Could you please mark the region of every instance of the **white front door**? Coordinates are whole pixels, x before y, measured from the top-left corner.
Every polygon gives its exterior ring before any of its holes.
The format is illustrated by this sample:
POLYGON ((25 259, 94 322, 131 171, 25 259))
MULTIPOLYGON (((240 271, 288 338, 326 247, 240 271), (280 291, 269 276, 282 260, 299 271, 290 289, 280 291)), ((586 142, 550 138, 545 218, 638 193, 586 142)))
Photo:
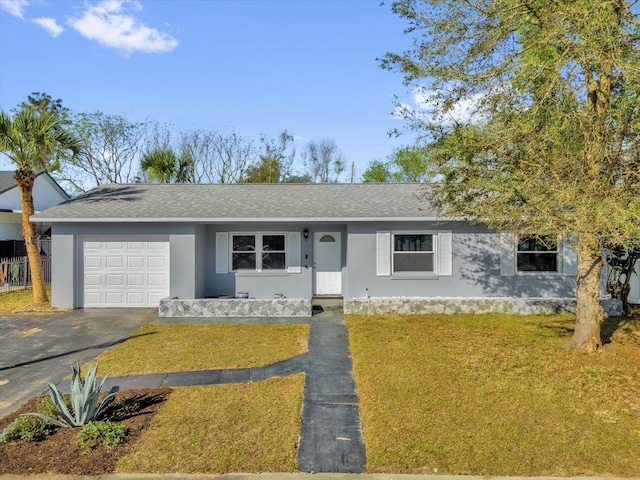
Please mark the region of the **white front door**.
POLYGON ((341 250, 341 234, 338 232, 314 232, 314 258, 315 280, 315 294, 320 295, 338 295, 342 293, 341 288, 342 271, 341 250))

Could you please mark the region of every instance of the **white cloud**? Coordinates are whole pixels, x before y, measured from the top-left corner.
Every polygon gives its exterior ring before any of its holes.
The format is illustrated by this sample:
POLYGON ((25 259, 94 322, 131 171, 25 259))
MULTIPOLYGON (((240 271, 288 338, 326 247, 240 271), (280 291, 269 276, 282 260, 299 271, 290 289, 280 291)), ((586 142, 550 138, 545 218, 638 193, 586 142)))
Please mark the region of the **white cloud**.
POLYGON ((43 17, 32 19, 25 19, 24 12, 29 4, 29 0, 0 0, 0 8, 1 8, 10 14, 23 20, 29 20, 47 30, 54 38, 60 35, 64 30, 57 22, 54 18, 43 17))
POLYGON ((31 20, 49 32, 54 38, 60 35, 64 30, 64 28, 58 24, 54 18, 42 17, 31 20))
POLYGON ((96 5, 88 5, 82 16, 69 20, 68 24, 86 38, 96 41, 108 47, 114 48, 128 55, 136 51, 148 53, 167 52, 177 47, 178 41, 170 35, 158 31, 143 24, 133 15, 128 12, 132 10, 139 11, 143 8, 137 0, 104 0, 96 5))
POLYGON ((13 16, 23 19, 24 17, 24 11, 28 5, 28 0, 0 0, 0 8, 1 8, 13 16))
POLYGON ((301 136, 297 135, 293 135, 293 141, 298 142, 308 142, 309 140, 308 138, 301 136))
POLYGON ((464 123, 478 117, 477 109, 480 101, 483 97, 483 94, 475 94, 460 100, 454 104, 444 112, 441 103, 442 99, 438 91, 419 87, 413 90, 412 95, 415 106, 413 108, 405 104, 402 105, 405 109, 412 110, 414 114, 419 112, 422 116, 427 117, 436 118, 445 123, 459 122, 464 123))

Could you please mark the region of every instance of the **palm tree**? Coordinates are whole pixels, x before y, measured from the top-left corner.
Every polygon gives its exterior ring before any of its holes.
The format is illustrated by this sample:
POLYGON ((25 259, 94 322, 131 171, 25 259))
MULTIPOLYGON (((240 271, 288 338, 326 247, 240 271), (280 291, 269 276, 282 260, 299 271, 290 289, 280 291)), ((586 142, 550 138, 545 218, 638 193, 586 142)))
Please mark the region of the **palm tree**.
POLYGON ((141 162, 141 167, 144 177, 147 181, 161 183, 190 183, 192 164, 191 159, 186 155, 177 156, 173 150, 169 148, 158 148, 143 155, 141 162))
POLYGON ((30 266, 34 299, 35 304, 48 302, 40 254, 37 244, 33 226, 30 221, 30 216, 35 212, 32 194, 35 178, 35 171, 48 168, 53 159, 69 154, 75 155, 81 151, 81 140, 62 128, 61 117, 53 112, 35 112, 23 108, 12 116, 0 111, 0 150, 18 167, 13 177, 21 193, 22 221, 23 234, 30 266))

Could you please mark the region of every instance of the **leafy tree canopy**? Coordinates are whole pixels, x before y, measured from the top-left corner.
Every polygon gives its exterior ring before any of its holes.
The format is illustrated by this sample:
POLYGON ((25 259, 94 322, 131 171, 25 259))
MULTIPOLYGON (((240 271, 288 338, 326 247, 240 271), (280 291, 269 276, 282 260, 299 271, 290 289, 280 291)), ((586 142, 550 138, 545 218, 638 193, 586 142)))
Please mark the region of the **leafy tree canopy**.
POLYGON ((417 147, 409 147, 396 150, 390 158, 385 162, 378 160, 372 161, 362 177, 363 183, 410 183, 423 182, 429 179, 428 163, 427 159, 428 149, 424 149, 417 147))
POLYGON ((429 142, 428 173, 440 180, 434 184, 433 197, 448 215, 481 220, 496 228, 520 232, 563 235, 578 249, 577 320, 572 346, 594 351, 601 343, 600 275, 603 246, 633 244, 640 235, 640 26, 636 2, 621 0, 427 0, 401 0, 393 3, 393 11, 408 21, 408 32, 413 38, 412 48, 403 53, 388 53, 382 60, 382 67, 403 72, 406 85, 411 85, 424 100, 422 110, 405 111, 409 124, 429 142), (469 112, 468 120, 453 119, 451 114, 464 105, 469 112))
POLYGON ((70 123, 69 115, 71 110, 64 106, 61 99, 53 99, 50 94, 39 92, 34 92, 27 96, 27 100, 20 103, 19 107, 11 110, 14 114, 21 110, 25 110, 41 114, 48 112, 58 115, 60 118, 60 123, 67 125, 70 123))
POLYGON ((60 115, 48 109, 37 110, 22 106, 11 116, 4 112, 0 112, 0 150, 16 167, 14 179, 20 191, 22 224, 22 230, 30 266, 34 303, 44 303, 49 300, 45 288, 43 271, 36 233, 30 219, 34 212, 34 205, 32 193, 35 181, 35 171, 49 168, 53 162, 63 156, 71 158, 81 150, 82 145, 79 139, 62 127, 60 115))
POLYGON ((264 136, 261 138, 262 150, 259 154, 259 159, 247 167, 245 176, 242 180, 243 183, 278 183, 287 182, 292 174, 292 166, 296 153, 295 149, 291 145, 294 137, 285 130, 279 135, 277 139, 272 139, 264 136))

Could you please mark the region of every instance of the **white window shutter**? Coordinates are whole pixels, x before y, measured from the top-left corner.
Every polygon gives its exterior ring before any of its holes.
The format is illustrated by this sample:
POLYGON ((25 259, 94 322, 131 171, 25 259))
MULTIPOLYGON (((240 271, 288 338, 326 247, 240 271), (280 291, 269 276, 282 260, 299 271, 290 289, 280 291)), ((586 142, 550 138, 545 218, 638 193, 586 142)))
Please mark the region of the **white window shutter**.
POLYGON ((511 276, 515 275, 516 264, 515 251, 516 246, 515 243, 515 234, 507 232, 498 233, 498 242, 500 257, 500 276, 511 276))
POLYGON ((377 276, 391 276, 391 231, 376 231, 377 259, 376 257, 377 265, 377 276))
POLYGON ((562 243, 562 275, 575 276, 577 275, 577 252, 567 241, 563 240, 562 243))
POLYGON ((216 274, 224 274, 229 273, 229 232, 216 232, 216 242, 215 247, 216 251, 215 255, 216 267, 216 274))
POLYGON ((438 241, 437 245, 438 257, 438 275, 447 276, 453 276, 452 239, 452 231, 438 231, 438 241))
POLYGON ((301 273, 301 232, 288 232, 287 237, 287 250, 286 252, 288 265, 287 269, 289 273, 301 273))

